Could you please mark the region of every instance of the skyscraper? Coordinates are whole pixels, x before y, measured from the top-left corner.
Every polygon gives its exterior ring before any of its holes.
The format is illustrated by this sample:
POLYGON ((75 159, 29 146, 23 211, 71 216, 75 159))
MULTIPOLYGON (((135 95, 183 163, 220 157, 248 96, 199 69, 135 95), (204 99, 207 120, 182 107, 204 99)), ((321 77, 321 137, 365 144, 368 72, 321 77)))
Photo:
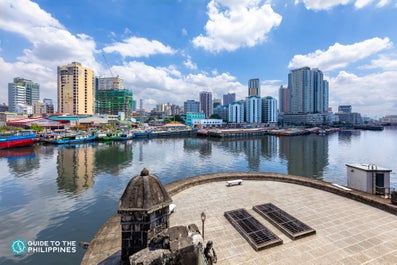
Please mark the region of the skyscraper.
POLYGON ((262 119, 261 117, 262 115, 262 102, 260 97, 258 96, 250 96, 246 98, 246 112, 245 110, 246 122, 249 123, 261 123, 262 119))
POLYGON ((25 79, 20 77, 15 77, 12 83, 8 83, 8 96, 9 112, 16 112, 18 104, 24 104, 30 106, 32 106, 34 102, 39 100, 40 96, 40 85, 30 80, 25 79))
POLYGON ((259 79, 250 79, 248 83, 248 97, 253 96, 259 96, 260 98, 260 84, 259 79))
POLYGON ((90 115, 94 114, 94 97, 95 93, 94 88, 94 74, 93 70, 83 67, 79 62, 73 62, 65 66, 58 67, 58 112, 76 115, 90 115))
POLYGON ((266 123, 274 123, 278 121, 277 106, 277 100, 274 98, 269 96, 262 99, 262 121, 266 123))
POLYGON ((200 93, 200 103, 201 113, 202 111, 205 115, 207 119, 213 114, 212 94, 211 92, 203 91, 201 92, 200 93))
POLYGON ((189 112, 197 113, 200 112, 200 102, 193 100, 188 100, 184 102, 184 113, 187 114, 189 112))
POLYGON ((231 103, 228 110, 228 121, 231 123, 240 123, 244 122, 244 101, 236 101, 232 103, 231 103))
POLYGON ((279 91, 279 109, 280 113, 288 113, 288 88, 283 86, 280 86, 279 91))
POLYGON ((230 93, 223 95, 223 105, 227 105, 231 104, 236 101, 236 94, 234 93, 230 93))
POLYGON ((318 69, 311 69, 307 67, 297 69, 291 70, 288 76, 288 113, 293 114, 322 113, 328 109, 328 82, 325 83, 323 79, 323 73, 318 69))

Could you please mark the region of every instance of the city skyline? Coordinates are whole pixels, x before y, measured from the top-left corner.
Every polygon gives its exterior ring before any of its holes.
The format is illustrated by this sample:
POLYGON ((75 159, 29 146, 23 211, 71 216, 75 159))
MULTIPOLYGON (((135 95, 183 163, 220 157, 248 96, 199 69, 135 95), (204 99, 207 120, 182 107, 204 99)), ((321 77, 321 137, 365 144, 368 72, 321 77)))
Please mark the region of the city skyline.
MULTIPOLYGON (((319 68, 329 82, 329 104, 336 113, 338 105, 352 105, 354 110, 368 116, 381 116, 397 113, 397 50, 395 46, 397 36, 394 15, 397 10, 397 1, 388 0, 360 1, 317 1, 313 0, 277 1, 170 1, 152 3, 145 1, 102 1, 94 4, 90 1, 56 3, 52 1, 0 0, 0 8, 5 12, 0 18, 1 41, 0 46, 1 88, 5 93, 9 84, 15 76, 29 79, 40 84, 40 98, 57 99, 57 67, 76 61, 93 70, 96 76, 120 76, 124 81, 125 88, 132 91, 136 100, 143 100, 144 109, 153 109, 157 103, 171 102, 180 105, 188 99, 198 100, 200 91, 211 91, 214 98, 222 98, 223 94, 236 93, 236 99, 244 99, 247 95, 248 79, 260 79, 262 97, 271 96, 277 98, 280 85, 287 86, 289 71, 301 67, 319 68)), ((0 104, 7 101, 7 93, 0 94, 0 104)))

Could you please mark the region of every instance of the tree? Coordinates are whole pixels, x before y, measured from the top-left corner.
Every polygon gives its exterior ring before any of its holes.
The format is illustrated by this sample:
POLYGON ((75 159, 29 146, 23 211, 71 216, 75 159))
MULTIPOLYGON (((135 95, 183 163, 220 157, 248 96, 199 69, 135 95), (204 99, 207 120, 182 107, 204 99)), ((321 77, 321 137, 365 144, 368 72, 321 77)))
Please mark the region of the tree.
POLYGON ((34 123, 30 125, 30 129, 35 130, 37 132, 41 132, 45 129, 43 127, 37 124, 34 123))
POLYGON ((215 113, 211 115, 210 118, 211 119, 221 119, 221 117, 217 114, 215 113))

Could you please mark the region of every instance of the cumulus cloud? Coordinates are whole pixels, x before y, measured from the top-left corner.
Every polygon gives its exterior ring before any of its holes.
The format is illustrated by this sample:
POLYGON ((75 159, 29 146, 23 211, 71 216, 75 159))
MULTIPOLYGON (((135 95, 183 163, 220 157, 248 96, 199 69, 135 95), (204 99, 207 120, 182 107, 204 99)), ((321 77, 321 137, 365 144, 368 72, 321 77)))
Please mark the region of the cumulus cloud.
POLYGON ((73 60, 80 60, 84 58, 81 62, 94 69, 99 66, 96 62, 94 56, 96 44, 94 40, 89 36, 82 34, 73 35, 62 26, 59 22, 48 13, 40 8, 39 4, 26 0, 16 0, 14 1, 0 1, 0 9, 4 11, 0 17, 0 29, 18 34, 27 39, 32 45, 32 47, 24 50, 22 55, 18 59, 27 63, 40 63, 45 62, 55 66, 69 63, 73 60), (69 47, 75 47, 72 49, 69 47))
POLYGON ((339 69, 345 67, 350 64, 368 57, 378 52, 392 47, 393 44, 388 37, 382 39, 375 37, 367 40, 349 45, 344 45, 336 43, 325 51, 317 50, 315 52, 304 55, 295 55, 288 65, 289 68, 297 68, 305 66, 314 67, 319 68, 324 71, 339 69))
POLYGON ((197 69, 197 65, 196 64, 192 62, 191 56, 187 56, 186 60, 184 61, 184 65, 189 69, 195 70, 197 69))
MULTIPOLYGON (((377 68, 385 70, 396 70, 397 68, 397 59, 392 57, 393 55, 381 55, 376 59, 371 60, 371 61, 370 65, 366 65, 361 68, 368 69, 377 69, 377 68)), ((394 55, 394 57, 396 57, 396 55, 394 55)))
POLYGON ((143 57, 148 57, 155 54, 174 54, 176 51, 169 46, 167 46, 156 40, 148 40, 144 38, 135 37, 131 37, 121 42, 117 42, 103 48, 103 51, 107 53, 111 53, 115 52, 119 54, 124 57, 132 57, 136 58, 143 57))
POLYGON ((219 0, 213 0, 207 5, 209 19, 205 26, 205 35, 201 34, 193 39, 193 43, 196 47, 200 47, 212 52, 218 52, 223 50, 232 51, 245 46, 252 47, 266 40, 267 35, 272 29, 281 24, 282 16, 274 12, 269 4, 260 5, 260 1, 250 0, 241 1, 219 0))
POLYGON ((134 91, 134 98, 144 100, 144 108, 148 109, 153 108, 156 104, 169 102, 172 103, 182 105, 185 100, 190 99, 198 100, 199 94, 202 90, 212 91, 214 97, 221 98, 222 95, 229 92, 244 93, 246 89, 242 84, 237 81, 235 77, 227 73, 223 73, 215 75, 204 73, 182 75, 174 66, 164 67, 155 67, 147 65, 142 62, 132 61, 120 66, 113 66, 112 70, 124 77, 124 81, 125 87, 134 91))
MULTIPOLYGON (((303 3, 307 9, 319 11, 320 10, 328 10, 340 5, 343 5, 354 4, 355 8, 359 9, 367 6, 371 4, 375 0, 295 0, 295 4, 303 3)), ((389 4, 391 0, 378 0, 376 6, 376 7, 380 8, 385 6, 389 4)))
POLYGON ((396 110, 397 95, 397 91, 395 88, 397 85, 397 72, 395 67, 394 71, 388 71, 361 76, 351 73, 342 70, 336 77, 328 77, 330 84, 330 100, 338 105, 347 104, 352 105, 354 112, 359 112, 365 115, 373 116, 376 115, 381 116, 394 113, 387 113, 387 110, 396 110))

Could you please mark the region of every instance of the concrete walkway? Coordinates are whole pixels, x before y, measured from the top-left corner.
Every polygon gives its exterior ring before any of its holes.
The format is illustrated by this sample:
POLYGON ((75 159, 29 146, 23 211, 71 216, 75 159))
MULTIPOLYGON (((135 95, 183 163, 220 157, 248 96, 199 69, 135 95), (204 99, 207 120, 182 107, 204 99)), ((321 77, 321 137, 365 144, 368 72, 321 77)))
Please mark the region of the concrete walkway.
MULTIPOLYGON (((180 181, 178 186, 174 183, 166 186, 176 206, 176 211, 170 216, 170 226, 194 223, 201 229, 200 213, 204 211, 207 217, 205 224, 205 240, 213 240, 215 249, 218 254, 218 265, 235 264, 397 264, 397 216, 390 213, 357 201, 363 201, 387 209, 392 212, 395 207, 390 205, 389 200, 384 199, 354 191, 335 190, 336 193, 347 197, 337 195, 323 190, 338 189, 333 186, 324 182, 300 178, 300 186, 295 176, 278 175, 282 182, 270 179, 278 177, 272 175, 268 181, 261 181, 257 178, 247 177, 230 173, 226 179, 241 177, 245 180, 241 186, 226 187, 225 174, 217 174, 180 181), (244 207, 253 216, 283 240, 283 244, 256 252, 223 216, 224 212, 244 207), (281 208, 316 230, 316 234, 293 241, 252 210, 252 206, 270 202, 281 208), (353 196, 356 200, 348 199, 353 196), (317 185, 323 186, 322 190, 317 185)), ((97 264, 113 254, 120 249, 120 235, 117 214, 107 222, 94 238, 83 259, 82 264, 97 264)))

